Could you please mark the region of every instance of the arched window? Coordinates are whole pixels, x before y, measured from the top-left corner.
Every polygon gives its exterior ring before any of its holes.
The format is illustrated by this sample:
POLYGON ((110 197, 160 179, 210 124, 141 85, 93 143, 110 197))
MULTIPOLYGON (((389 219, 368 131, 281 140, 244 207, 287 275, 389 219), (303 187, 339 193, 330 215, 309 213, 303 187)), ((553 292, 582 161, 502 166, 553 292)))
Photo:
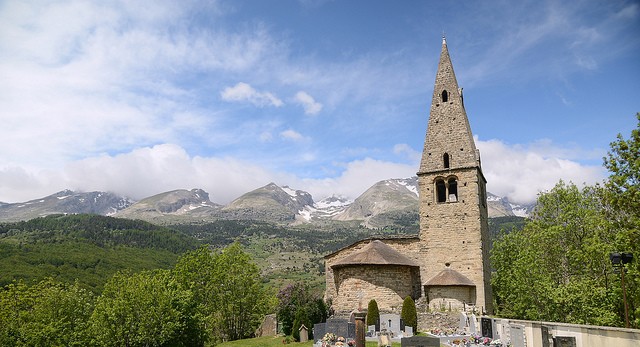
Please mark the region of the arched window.
POLYGON ((444 153, 443 158, 444 168, 449 168, 450 166, 449 160, 449 156, 448 153, 444 153))
POLYGON ((445 181, 441 179, 440 179, 436 181, 436 198, 438 203, 442 203, 446 202, 446 194, 447 196, 445 181))
POLYGON ((458 201, 457 182, 455 178, 450 178, 448 181, 448 194, 449 198, 448 201, 451 202, 456 202, 458 201))
POLYGON ((441 94, 442 100, 443 102, 447 102, 448 100, 448 92, 445 90, 443 90, 441 94))

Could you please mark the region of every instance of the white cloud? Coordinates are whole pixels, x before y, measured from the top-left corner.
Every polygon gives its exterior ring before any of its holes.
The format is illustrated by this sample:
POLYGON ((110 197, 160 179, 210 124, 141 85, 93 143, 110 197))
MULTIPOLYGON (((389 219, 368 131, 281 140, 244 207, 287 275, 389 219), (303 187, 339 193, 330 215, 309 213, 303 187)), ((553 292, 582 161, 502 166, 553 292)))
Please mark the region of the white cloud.
MULTIPOLYGON (((250 162, 228 157, 212 157, 190 156, 180 145, 164 144, 134 150, 130 152, 117 155, 102 155, 72 162, 62 170, 33 170, 17 167, 7 167, 0 169, 0 201, 16 202, 39 198, 67 188, 85 191, 109 191, 139 199, 174 189, 202 188, 210 193, 212 202, 226 203, 251 190, 273 182, 308 191, 318 200, 333 194, 339 194, 354 199, 378 181, 393 178, 407 178, 416 175, 417 166, 367 158, 344 163, 342 173, 335 177, 314 179, 296 176, 289 173, 275 172, 250 162)), ((506 144, 498 140, 481 141, 475 140, 481 152, 484 174, 488 181, 488 190, 496 195, 507 196, 512 202, 525 203, 535 201, 539 192, 549 190, 561 179, 579 184, 592 184, 603 179, 605 174, 602 167, 584 165, 572 160, 550 155, 561 153, 570 156, 567 150, 561 148, 551 149, 549 144, 541 145, 537 143, 526 146, 506 144)), ((314 160, 313 154, 303 153, 300 160, 314 160)))
POLYGON ((341 175, 335 178, 315 179, 301 179, 300 186, 310 192, 316 201, 333 194, 339 194, 352 199, 355 199, 374 184, 382 180, 394 178, 408 178, 416 175, 417 169, 414 165, 409 165, 377 160, 369 158, 357 160, 345 164, 345 168, 341 175))
MULTIPOLYGON (((301 105, 307 114, 327 113, 340 129, 356 129, 377 116, 391 120, 405 109, 388 110, 399 100, 404 108, 408 95, 415 95, 433 83, 425 72, 434 70, 436 55, 427 59, 412 48, 358 51, 326 62, 311 53, 301 58, 302 45, 289 51, 287 39, 280 41, 258 23, 225 27, 222 21, 208 20, 216 25, 198 26, 192 15, 219 16, 218 2, 161 2, 117 1, 109 3, 53 0, 45 3, 10 1, 0 5, 0 137, 7 146, 0 146, 0 200, 17 201, 40 197, 65 188, 112 190, 138 198, 175 188, 201 187, 211 192, 213 201, 222 202, 273 180, 312 191, 316 197, 345 190, 344 194, 354 198, 379 179, 414 176, 417 167, 365 158, 345 164, 341 176, 315 180, 273 172, 252 163, 216 154, 217 149, 256 140, 264 146, 278 137, 294 141, 310 140, 287 126, 297 127, 281 108, 268 121, 229 116, 228 105, 212 98, 212 90, 220 92, 221 100, 251 103, 259 107, 284 106, 274 91, 257 90, 243 80, 262 86, 269 85, 281 95, 296 95, 287 101, 301 105), (312 90, 320 102, 303 90, 312 90), (208 153, 194 158, 187 153, 208 153)), ((638 17, 640 6, 634 3, 596 22, 578 20, 568 4, 552 3, 536 7, 535 16, 503 16, 504 12, 488 11, 493 15, 510 19, 499 25, 499 36, 486 36, 487 42, 465 40, 475 48, 467 50, 477 65, 463 73, 465 83, 490 82, 493 74, 507 75, 513 68, 535 78, 566 70, 568 60, 584 68, 604 67, 601 55, 614 53, 602 47, 638 17), (539 47, 564 48, 539 60, 535 53, 539 47), (476 54, 479 46, 488 53, 476 54)), ((560 178, 578 183, 596 181, 603 176, 601 168, 578 163, 584 158, 596 158, 602 154, 559 147, 544 141, 517 147, 493 140, 478 142, 491 191, 521 201, 533 200, 537 191, 551 188, 560 178)), ((417 161, 421 153, 403 143, 393 147, 395 153, 417 161)), ((308 161, 327 154, 306 152, 296 157, 308 161)), ((358 148, 350 157, 362 158, 375 152, 358 148)), ((229 152, 249 157, 240 147, 233 147, 229 152)), ((522 11, 525 7, 505 7, 505 11, 522 11)), ((346 153, 343 147, 333 151, 346 153)))
POLYGON ((488 182, 487 190, 496 195, 508 197, 510 201, 520 203, 529 203, 535 201, 539 192, 546 191, 554 187, 559 180, 570 181, 578 185, 587 184, 593 184, 605 178, 605 170, 600 166, 593 166, 581 164, 571 158, 580 155, 565 148, 554 147, 549 141, 539 141, 526 146, 518 145, 508 145, 499 140, 480 141, 476 139, 477 145, 481 153, 483 172, 488 182))
MULTIPOLYGON (((159 2, 152 5, 135 2, 97 3, 73 1, 49 1, 45 4, 24 2, 10 2, 0 6, 0 80, 0 120, 0 138, 13 146, 0 146, 0 154, 4 165, 55 168, 68 161, 105 153, 118 153, 158 143, 174 143, 186 137, 193 143, 213 142, 236 137, 217 123, 221 113, 214 107, 199 109, 201 87, 198 83, 186 85, 183 78, 197 74, 202 77, 212 72, 243 72, 258 63, 268 61, 276 44, 260 26, 241 32, 226 32, 210 27, 187 31, 188 21, 181 20, 197 7, 197 11, 207 11, 207 15, 219 15, 215 2, 174 4, 170 2, 159 2)), ((258 101, 280 106, 283 102, 268 93, 258 93, 254 97, 258 101)))
POLYGON ((282 101, 269 92, 259 92, 248 84, 243 82, 238 82, 235 86, 226 88, 220 93, 223 100, 228 101, 247 101, 258 107, 271 106, 279 107, 283 105, 282 101))
POLYGON ((305 140, 305 137, 297 131, 290 129, 283 131, 279 134, 285 139, 286 139, 294 141, 300 141, 305 140))
POLYGON ((287 181, 286 175, 274 173, 248 162, 231 158, 190 156, 182 147, 170 143, 151 147, 141 148, 128 153, 112 156, 102 156, 81 160, 70 164, 63 170, 68 186, 86 191, 99 190, 112 191, 139 199, 169 190, 181 189, 201 188, 210 193, 212 202, 227 203, 245 193, 273 181, 287 181))
POLYGON ((393 150, 394 153, 399 155, 403 155, 410 160, 417 163, 419 162, 421 158, 422 152, 417 151, 412 148, 407 144, 401 143, 403 144, 398 144, 394 145, 393 150))
MULTIPOLYGON (((9 202, 19 202, 42 197, 67 188, 83 191, 110 191, 136 199, 140 199, 163 192, 175 189, 201 188, 208 192, 212 201, 225 204, 247 192, 272 182, 290 186, 308 191, 318 200, 335 193, 352 198, 356 198, 372 185, 378 181, 390 178, 402 178, 414 176, 416 170, 413 166, 376 160, 368 158, 346 163, 342 174, 335 178, 313 179, 302 178, 286 173, 274 172, 246 161, 229 158, 190 156, 182 147, 171 144, 164 144, 134 150, 130 152, 113 156, 103 155, 76 161, 69 164, 62 171, 42 171, 34 173, 18 168, 7 168, 0 170, 0 201, 9 202)), ((307 154, 302 154, 301 160, 310 159, 307 154)))
POLYGON ((305 111, 305 114, 311 115, 315 115, 319 113, 322 109, 323 105, 315 100, 314 98, 307 93, 303 91, 298 91, 295 96, 295 101, 303 107, 305 111))
POLYGON ((260 132, 259 139, 262 142, 269 142, 273 140, 273 136, 271 132, 265 131, 261 133, 260 132))

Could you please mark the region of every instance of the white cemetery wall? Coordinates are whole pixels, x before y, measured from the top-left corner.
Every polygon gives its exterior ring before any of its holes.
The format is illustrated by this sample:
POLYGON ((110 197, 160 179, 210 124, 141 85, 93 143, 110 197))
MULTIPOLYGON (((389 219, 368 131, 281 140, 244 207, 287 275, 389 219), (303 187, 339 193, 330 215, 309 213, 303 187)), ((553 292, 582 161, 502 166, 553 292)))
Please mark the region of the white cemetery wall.
MULTIPOLYGON (((542 346, 542 329, 546 327, 549 334, 553 337, 575 337, 576 347, 640 347, 640 329, 635 329, 571 324, 563 323, 503 319, 495 320, 497 331, 504 331, 502 325, 509 324, 511 337, 520 327, 524 331, 523 338, 527 346, 542 346)), ((519 344, 519 338, 512 341, 513 345, 519 344)), ((496 336, 504 342, 509 342, 501 336, 496 336)))

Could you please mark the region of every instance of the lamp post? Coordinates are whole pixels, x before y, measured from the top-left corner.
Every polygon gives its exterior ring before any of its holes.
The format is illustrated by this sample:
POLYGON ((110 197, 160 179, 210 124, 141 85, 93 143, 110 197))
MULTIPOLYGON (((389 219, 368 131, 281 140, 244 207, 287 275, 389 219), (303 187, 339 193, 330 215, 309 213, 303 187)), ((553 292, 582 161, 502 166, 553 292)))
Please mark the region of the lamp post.
POLYGON ((630 327, 628 315, 628 307, 626 293, 626 289, 625 284, 624 277, 626 270, 624 264, 630 263, 633 259, 633 253, 619 253, 615 252, 610 254, 610 259, 613 267, 617 269, 621 274, 621 284, 623 292, 623 299, 625 315, 625 324, 626 328, 630 327))

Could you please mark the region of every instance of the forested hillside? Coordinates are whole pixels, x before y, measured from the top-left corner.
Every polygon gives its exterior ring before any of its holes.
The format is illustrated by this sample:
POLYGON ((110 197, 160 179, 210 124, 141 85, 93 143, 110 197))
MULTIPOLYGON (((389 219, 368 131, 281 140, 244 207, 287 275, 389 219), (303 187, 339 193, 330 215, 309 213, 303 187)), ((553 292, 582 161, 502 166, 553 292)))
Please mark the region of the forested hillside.
POLYGON ((134 272, 147 269, 165 269, 174 265, 179 255, 198 246, 199 242, 191 237, 179 232, 145 222, 94 215, 55 215, 22 222, 0 224, 0 286, 5 286, 15 280, 23 279, 29 282, 47 277, 52 277, 62 282, 73 283, 76 279, 80 286, 99 293, 106 280, 118 270, 129 269, 134 272))
MULTIPOLYGON (((147 269, 164 269, 172 267, 179 255, 202 244, 208 244, 215 249, 221 249, 234 242, 240 243, 256 262, 265 281, 275 289, 297 280, 304 280, 319 291, 324 289, 324 256, 361 239, 375 236, 384 237, 410 234, 414 230, 394 229, 373 230, 343 223, 327 224, 320 226, 303 225, 295 227, 286 227, 258 221, 234 221, 222 220, 210 223, 175 225, 170 228, 158 226, 147 222, 94 215, 54 215, 26 221, 0 224, 0 286, 5 286, 15 280, 37 281, 50 276, 62 282, 72 283, 77 279, 80 286, 99 293, 107 278, 119 270, 128 269, 134 272, 147 269)), ((510 230, 521 225, 524 219, 517 217, 503 217, 490 220, 490 227, 494 236, 502 229, 510 230)))
POLYGON ((314 288, 324 291, 324 256, 339 249, 364 238, 378 236, 385 237, 404 234, 408 231, 401 229, 375 230, 359 227, 357 223, 350 225, 346 223, 326 224, 322 226, 303 225, 294 227, 277 225, 265 222, 255 221, 234 221, 222 220, 214 222, 196 225, 190 224, 172 226, 178 230, 216 248, 221 248, 233 242, 239 242, 254 259, 261 270, 262 276, 276 289, 294 281, 303 280, 307 282, 314 288))

